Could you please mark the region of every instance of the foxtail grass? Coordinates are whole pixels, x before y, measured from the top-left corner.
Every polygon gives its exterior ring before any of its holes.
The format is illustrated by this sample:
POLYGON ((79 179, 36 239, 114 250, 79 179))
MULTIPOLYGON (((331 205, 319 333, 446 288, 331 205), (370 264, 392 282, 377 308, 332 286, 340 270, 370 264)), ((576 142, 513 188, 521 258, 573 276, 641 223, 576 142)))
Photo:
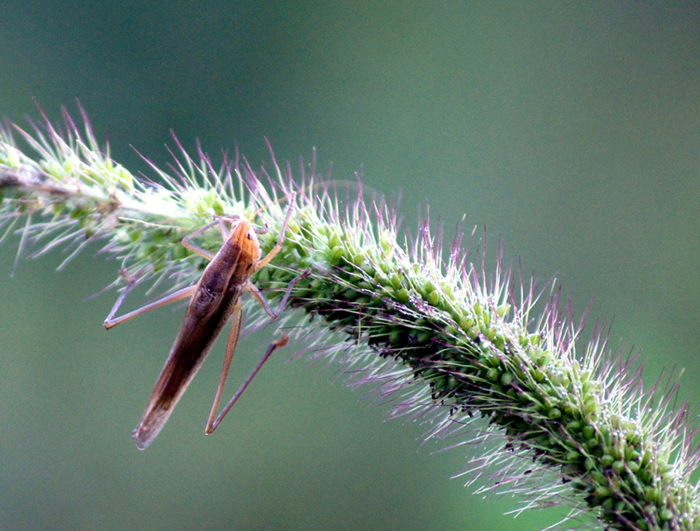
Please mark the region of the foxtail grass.
MULTIPOLYGON (((488 267, 481 253, 473 258, 463 249, 461 233, 446 247, 441 231, 424 218, 413 237, 401 230, 399 214, 382 198, 363 193, 358 179, 354 193, 341 193, 317 175, 313 161, 294 170, 273 160, 271 168, 254 170, 241 156, 216 166, 201 150, 190 156, 178 143, 168 170, 151 165, 150 180, 139 178, 111 158, 107 148, 98 144, 85 116, 77 123, 66 113, 60 128, 46 120, 25 130, 10 124, 0 131, 0 240, 16 241, 19 256, 41 255, 59 247, 69 251, 64 265, 91 242, 101 242, 101 251, 117 259, 130 276, 168 291, 196 282, 207 262, 181 245, 181 238, 223 215, 257 216, 256 223, 269 228, 260 238, 264 253, 275 246, 290 196, 297 195, 281 253, 252 280, 272 303, 282 297, 293 278, 310 271, 293 289, 284 318, 278 323, 308 358, 323 357, 343 365, 351 385, 367 385, 392 405, 391 414, 428 421, 427 438, 449 438, 458 445, 497 441, 487 450, 474 454, 463 473, 468 483, 486 478, 487 489, 516 493, 525 508, 568 503, 570 517, 591 525, 623 530, 700 530, 698 490, 689 480, 698 463, 687 404, 675 405, 673 383, 643 390, 634 357, 619 357, 606 348, 606 325, 597 324, 589 341, 579 339, 583 323, 575 323, 554 281, 536 289, 534 280, 505 267, 501 245, 494 267, 488 267)), ((215 253, 222 239, 214 229, 206 233, 198 244, 215 253)), ((249 308, 260 322, 266 318, 249 299, 249 308)), ((115 274, 115 290, 123 280, 115 274)))

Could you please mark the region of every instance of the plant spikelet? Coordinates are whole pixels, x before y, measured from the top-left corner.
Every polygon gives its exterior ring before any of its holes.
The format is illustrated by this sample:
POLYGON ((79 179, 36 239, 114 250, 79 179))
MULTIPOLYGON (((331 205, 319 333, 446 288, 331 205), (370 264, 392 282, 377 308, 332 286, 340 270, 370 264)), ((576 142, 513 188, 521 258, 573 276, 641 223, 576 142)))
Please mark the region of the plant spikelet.
MULTIPOLYGON (((476 448, 464 473, 470 483, 481 477, 491 478, 486 487, 519 495, 525 509, 569 500, 572 519, 588 513, 608 528, 644 530, 688 530, 700 528, 698 493, 690 478, 698 463, 687 404, 674 405, 675 388, 661 380, 651 389, 643 389, 635 357, 617 358, 606 350, 606 324, 597 324, 588 343, 577 338, 583 325, 574 322, 553 281, 538 291, 534 282, 504 267, 500 242, 495 270, 489 271, 482 259, 475 261, 462 249, 460 233, 445 253, 442 234, 434 234, 427 215, 412 240, 401 232, 396 211, 380 197, 368 199, 360 187, 346 198, 317 176, 314 165, 301 164, 295 178, 289 165, 256 171, 242 158, 216 168, 202 151, 192 158, 179 146, 169 172, 152 166, 153 180, 146 183, 112 160, 108 151, 99 146, 84 115, 82 130, 65 112, 62 130, 45 121, 28 132, 13 126, 0 132, 0 239, 18 233, 19 254, 40 255, 60 246, 71 250, 66 262, 88 243, 98 239, 132 276, 174 289, 193 282, 207 263, 180 245, 183 237, 222 215, 258 215, 260 225, 270 229, 260 237, 264 254, 276 244, 291 194, 297 195, 281 253, 252 279, 271 301, 280 300, 290 282, 304 272, 311 272, 294 286, 281 327, 301 342, 307 355, 340 362, 352 385, 370 384, 382 401, 392 401, 392 415, 418 419, 429 424, 428 438, 449 438, 453 447, 468 444, 476 448), (484 417, 478 428, 472 419, 484 417)), ((220 233, 207 231, 198 245, 216 252, 220 244, 220 233)), ((251 304, 249 309, 260 323, 267 318, 251 304)))

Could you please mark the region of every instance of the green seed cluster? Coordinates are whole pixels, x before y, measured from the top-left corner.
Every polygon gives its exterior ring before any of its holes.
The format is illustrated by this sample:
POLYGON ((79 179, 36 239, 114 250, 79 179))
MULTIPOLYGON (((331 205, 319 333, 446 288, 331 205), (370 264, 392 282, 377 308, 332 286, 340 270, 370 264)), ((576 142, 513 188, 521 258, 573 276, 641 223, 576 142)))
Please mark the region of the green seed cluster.
MULTIPOLYGON (((182 247, 182 236, 209 222, 213 215, 242 210, 243 206, 221 193, 221 183, 213 179, 218 186, 183 186, 170 183, 171 187, 148 186, 136 179, 131 173, 98 149, 97 143, 88 128, 85 142, 74 129, 63 138, 48 123, 49 139, 37 132, 37 137, 22 131, 23 138, 39 155, 36 161, 18 149, 7 132, 0 131, 0 224, 7 223, 6 235, 14 228, 20 216, 28 215, 40 218, 41 224, 26 226, 35 245, 45 242, 48 247, 59 241, 65 244, 80 243, 95 238, 108 239, 104 249, 115 254, 141 278, 160 273, 164 276, 184 263, 198 272, 207 264, 182 247)), ((211 177, 208 167, 203 167, 186 176, 185 181, 189 184, 211 177)), ((204 236, 204 246, 214 248, 221 243, 213 232, 204 236)))
MULTIPOLYGON (((302 310, 319 329, 340 331, 354 343, 366 345, 377 359, 391 359, 409 368, 412 381, 429 387, 431 403, 457 421, 480 414, 506 435, 505 454, 527 452, 539 466, 554 470, 605 525, 617 529, 699 529, 697 491, 688 481, 695 462, 681 439, 685 429, 682 416, 670 417, 663 410, 646 419, 643 397, 635 397, 597 367, 603 354, 592 344, 583 362, 576 359, 564 330, 569 324, 549 308, 533 330, 528 330, 530 304, 519 307, 509 298, 508 279, 498 271, 495 287, 487 288, 454 263, 445 268, 434 255, 428 235, 418 242, 411 253, 398 243, 394 224, 381 216, 369 216, 366 206, 358 202, 343 221, 330 202, 301 188, 281 253, 253 279, 270 299, 282 296, 292 280, 307 271, 311 273, 296 284, 289 305, 302 310)), ((0 132, 0 226, 7 223, 9 232, 19 218, 27 213, 43 220, 40 226, 27 225, 30 237, 50 248, 64 240, 100 237, 107 240, 106 248, 121 258, 130 271, 176 275, 176 282, 190 282, 207 263, 181 246, 181 237, 210 222, 213 215, 252 215, 260 206, 268 231, 260 236, 264 253, 275 246, 287 206, 274 203, 250 170, 216 174, 205 159, 198 167, 185 155, 177 180, 157 170, 165 186, 149 188, 99 150, 89 131, 85 142, 74 129, 65 141, 49 127, 49 138, 25 134, 25 139, 38 154, 37 161, 18 150, 8 134, 0 132), (231 197, 225 182, 243 179, 255 194, 247 200, 231 197)), ((222 238, 216 229, 206 232, 197 244, 215 252, 222 238)), ((286 196, 297 187, 285 177, 279 183, 286 196)))
MULTIPOLYGON (((322 326, 341 331, 357 341, 363 341, 380 356, 389 357, 411 368, 414 379, 428 383, 434 403, 451 408, 452 416, 480 414, 504 430, 508 442, 504 450, 527 449, 541 465, 554 468, 605 524, 618 529, 697 529, 699 521, 692 506, 695 494, 683 485, 669 462, 669 455, 653 444, 650 432, 643 432, 640 424, 605 403, 605 382, 590 368, 556 351, 557 343, 545 340, 543 331, 533 334, 520 325, 517 312, 498 295, 490 300, 441 275, 427 264, 415 264, 395 242, 387 243, 388 230, 377 239, 368 226, 353 225, 350 219, 339 227, 313 215, 317 209, 305 208, 289 231, 280 257, 254 280, 259 287, 281 297, 290 281, 307 269, 313 273, 296 285, 290 305, 302 308, 313 319, 322 318, 322 326)), ((273 236, 264 243, 269 251, 276 240, 273 236)))

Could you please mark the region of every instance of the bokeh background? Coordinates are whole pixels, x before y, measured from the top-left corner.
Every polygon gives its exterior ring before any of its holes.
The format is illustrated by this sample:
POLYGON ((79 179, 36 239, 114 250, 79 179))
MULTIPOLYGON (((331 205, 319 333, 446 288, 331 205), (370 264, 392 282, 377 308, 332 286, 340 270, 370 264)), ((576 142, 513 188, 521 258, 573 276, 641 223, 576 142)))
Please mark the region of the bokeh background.
MULTIPOLYGON (((402 192, 402 211, 410 228, 427 202, 450 230, 466 214, 466 228, 485 226, 492 242, 502 235, 507 259, 544 280, 557 276, 579 315, 593 300, 592 319, 615 316, 610 345, 625 352, 641 348, 649 385, 664 371, 685 369, 680 395, 697 405, 700 358, 700 10, 696 2, 430 2, 212 1, 208 2, 42 1, 5 0, 0 7, 0 114, 20 124, 38 116, 33 97, 57 121, 61 104, 76 112, 76 97, 89 112, 99 139, 109 139, 113 157, 134 171, 149 171, 134 149, 161 165, 168 162, 171 128, 190 149, 198 138, 210 154, 238 147, 254 166, 270 161, 263 138, 268 137, 279 159, 295 161, 317 149, 320 169, 332 165, 335 179, 349 179, 362 167, 366 184, 385 194, 402 192)), ((106 333, 100 324, 114 301, 114 293, 85 300, 113 280, 119 267, 88 250, 61 273, 54 270, 64 257, 59 253, 20 262, 15 278, 10 278, 18 242, 16 237, 0 247, 0 529, 18 529, 535 529, 556 523, 566 509, 537 510, 516 518, 502 514, 517 507, 515 499, 473 496, 462 479, 449 479, 466 465, 469 449, 438 452, 442 444, 420 444, 424 426, 384 421, 385 409, 362 402, 363 393, 340 386, 335 373, 301 360, 287 363, 292 351, 277 354, 214 436, 204 438, 202 431, 220 368, 221 348, 216 349, 155 444, 142 453, 129 440, 179 325, 180 313, 162 310, 106 333)), ((244 374, 270 339, 264 330, 241 343, 237 376, 244 374)))

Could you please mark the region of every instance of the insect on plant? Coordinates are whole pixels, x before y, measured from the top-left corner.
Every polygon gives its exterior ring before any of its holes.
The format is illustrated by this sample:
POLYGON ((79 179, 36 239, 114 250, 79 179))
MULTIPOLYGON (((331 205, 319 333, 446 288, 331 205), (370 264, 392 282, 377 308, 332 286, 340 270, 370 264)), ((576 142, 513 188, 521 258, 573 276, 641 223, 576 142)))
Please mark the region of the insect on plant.
POLYGON ((294 206, 295 194, 292 194, 278 241, 271 251, 263 258, 257 235, 267 233, 267 228, 257 229, 248 218, 236 215, 220 218, 183 238, 182 243, 186 248, 210 260, 197 284, 179 290, 129 313, 114 317, 129 291, 136 285, 136 280, 131 278, 104 322, 105 328, 109 329, 151 310, 182 299, 190 299, 181 327, 153 390, 146 408, 133 436, 139 449, 146 449, 159 433, 204 360, 227 321, 231 320, 223 367, 212 407, 204 431, 211 435, 274 351, 288 343, 288 337, 284 336, 272 342, 256 366, 217 417, 217 413, 233 356, 235 351, 242 323, 242 308, 240 297, 248 291, 254 296, 271 319, 277 319, 284 308, 294 286, 306 273, 291 281, 276 312, 271 309, 266 299, 250 280, 251 276, 269 263, 281 250, 287 228, 294 206), (224 240, 217 254, 211 253, 190 242, 217 224, 224 240), (226 223, 231 226, 227 232, 226 223))

